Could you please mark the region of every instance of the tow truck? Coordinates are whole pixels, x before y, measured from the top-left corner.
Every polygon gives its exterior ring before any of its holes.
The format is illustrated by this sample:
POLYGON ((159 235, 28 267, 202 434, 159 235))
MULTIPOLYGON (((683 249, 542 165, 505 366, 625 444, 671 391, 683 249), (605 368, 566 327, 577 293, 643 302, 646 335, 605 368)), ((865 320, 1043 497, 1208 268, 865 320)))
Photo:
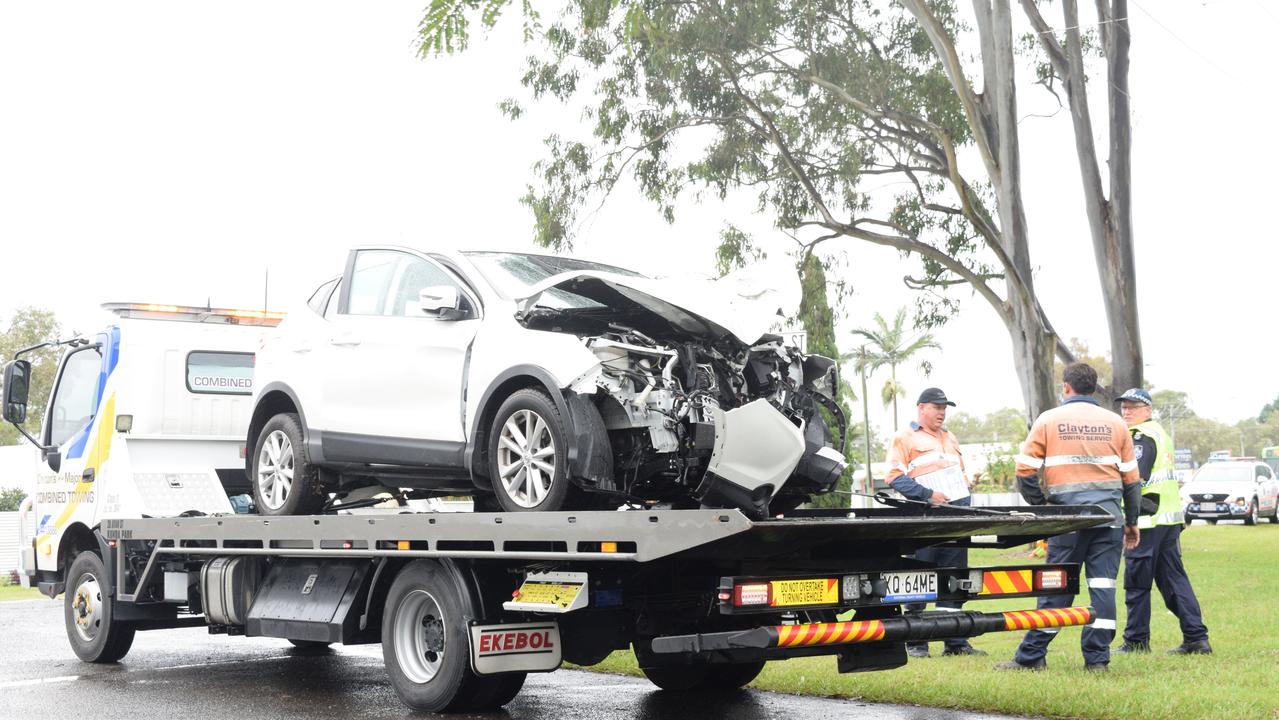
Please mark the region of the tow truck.
MULTIPOLYGON (((879 507, 796 511, 756 520, 736 509, 634 509, 573 512, 433 512, 355 507, 306 516, 262 516, 238 512, 228 500, 235 478, 220 479, 224 436, 171 436, 173 452, 129 453, 149 419, 131 416, 150 406, 126 393, 173 392, 157 385, 184 380, 186 391, 245 387, 244 374, 225 363, 154 373, 197 347, 174 350, 183 321, 225 326, 216 334, 194 333, 202 344, 238 325, 270 321, 229 311, 116 307, 120 322, 97 336, 68 341, 40 438, 22 432, 43 451, 42 490, 22 507, 44 519, 38 537, 23 539, 22 580, 63 601, 66 632, 72 651, 86 663, 112 663, 126 656, 137 632, 199 625, 218 635, 276 637, 302 647, 380 643, 390 684, 404 703, 417 711, 472 712, 498 708, 516 697, 528 673, 554 671, 563 663, 592 666, 617 650, 632 649, 644 674, 661 689, 692 691, 742 687, 755 678, 767 662, 807 656, 834 656, 838 672, 886 670, 906 664, 905 642, 1087 624, 1094 618, 1090 607, 1000 612, 964 611, 904 615, 902 604, 940 600, 1026 599, 1079 592, 1079 566, 1032 564, 992 567, 937 567, 910 557, 918 549, 943 544, 1006 548, 1110 521, 1109 513, 1095 506, 969 508, 915 503, 879 496, 879 507), (64 387, 87 347, 101 366, 88 418, 54 432, 64 387), (151 331, 169 342, 128 342, 151 331)), ((21 428, 26 416, 31 365, 20 351, 4 370, 3 417, 21 428)))

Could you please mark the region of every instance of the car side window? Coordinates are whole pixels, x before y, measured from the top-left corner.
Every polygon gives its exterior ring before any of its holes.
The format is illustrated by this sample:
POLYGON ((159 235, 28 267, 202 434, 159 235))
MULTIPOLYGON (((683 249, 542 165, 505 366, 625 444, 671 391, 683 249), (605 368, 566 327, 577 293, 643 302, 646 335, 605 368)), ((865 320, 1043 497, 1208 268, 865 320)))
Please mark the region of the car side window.
POLYGON ((95 346, 78 350, 68 355, 50 405, 49 428, 49 444, 57 446, 65 442, 92 420, 96 412, 97 394, 102 362, 100 350, 95 346))
POLYGON ((1261 478, 1268 480, 1273 478, 1272 473, 1268 466, 1263 465, 1259 465, 1257 468, 1256 475, 1261 478))
POLYGON ((333 297, 334 291, 339 281, 338 279, 333 279, 323 284, 316 290, 308 301, 307 306, 318 315, 325 316, 327 307, 331 304, 330 298, 333 297))
POLYGON ((353 315, 384 315, 398 263, 403 254, 391 251, 370 250, 357 252, 352 271, 351 282, 346 313, 353 315))
POLYGON ((327 320, 331 320, 337 315, 340 296, 341 298, 341 280, 339 279, 335 284, 331 295, 327 303, 322 316, 327 320))
POLYGON ((446 272, 434 263, 414 255, 395 251, 370 250, 357 252, 353 268, 347 314, 405 317, 423 317, 419 304, 421 291, 427 287, 444 286, 456 288, 461 300, 461 309, 469 316, 475 315, 475 309, 462 287, 446 272))

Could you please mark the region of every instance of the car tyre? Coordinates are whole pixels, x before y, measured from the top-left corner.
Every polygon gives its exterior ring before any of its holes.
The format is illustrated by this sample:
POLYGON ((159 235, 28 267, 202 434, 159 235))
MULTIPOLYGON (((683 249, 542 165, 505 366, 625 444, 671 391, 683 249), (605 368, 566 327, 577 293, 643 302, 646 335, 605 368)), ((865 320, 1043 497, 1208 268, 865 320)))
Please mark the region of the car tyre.
POLYGON ((566 510, 572 496, 567 469, 567 440, 559 410, 547 395, 535 389, 522 389, 509 396, 498 409, 488 439, 489 471, 497 501, 502 510, 510 512, 566 510))
POLYGON ((279 516, 314 514, 322 508, 328 498, 320 482, 318 468, 310 462, 304 442, 299 415, 292 413, 283 413, 274 416, 265 424, 259 434, 255 445, 251 473, 255 505, 260 515, 279 516))
POLYGON ((64 600, 64 617, 67 635, 74 652, 81 660, 91 663, 115 663, 128 653, 134 640, 136 629, 133 625, 114 620, 114 596, 107 590, 106 581, 107 575, 103 561, 94 551, 84 551, 75 558, 67 574, 68 580, 64 600))
POLYGON ((1258 516, 1257 509, 1258 501, 1255 496, 1251 501, 1248 513, 1244 516, 1244 525, 1252 526, 1257 524, 1258 516))

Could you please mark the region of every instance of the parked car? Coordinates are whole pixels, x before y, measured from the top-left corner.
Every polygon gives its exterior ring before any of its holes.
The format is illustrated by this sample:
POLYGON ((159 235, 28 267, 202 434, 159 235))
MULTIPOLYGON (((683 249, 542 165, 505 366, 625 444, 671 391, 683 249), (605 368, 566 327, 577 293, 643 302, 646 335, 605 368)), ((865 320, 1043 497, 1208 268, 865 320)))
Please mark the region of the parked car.
POLYGON ((844 469, 845 422, 836 403, 837 365, 832 359, 802 353, 768 332, 777 319, 776 292, 734 281, 655 280, 627 270, 570 258, 499 252, 425 252, 392 246, 352 250, 343 275, 319 286, 304 311, 291 313, 256 356, 254 413, 250 423, 246 464, 259 512, 272 515, 314 513, 335 493, 350 499, 371 488, 416 497, 470 494, 480 508, 513 511, 616 507, 625 502, 740 507, 756 517, 792 509, 815 495, 830 491, 844 469))
POLYGON ((1203 519, 1211 523, 1227 519, 1242 519, 1246 524, 1254 525, 1260 517, 1268 517, 1272 523, 1279 523, 1279 482, 1267 464, 1251 460, 1206 462, 1181 489, 1181 493, 1187 525, 1194 519, 1203 519))

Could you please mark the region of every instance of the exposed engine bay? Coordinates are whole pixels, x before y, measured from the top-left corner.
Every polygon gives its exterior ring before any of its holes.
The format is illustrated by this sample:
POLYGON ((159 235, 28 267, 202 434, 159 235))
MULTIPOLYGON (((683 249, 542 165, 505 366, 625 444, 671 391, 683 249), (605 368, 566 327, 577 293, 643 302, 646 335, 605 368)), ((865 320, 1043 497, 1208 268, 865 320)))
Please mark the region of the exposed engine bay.
POLYGON ((737 507, 757 518, 789 511, 817 495, 832 491, 846 466, 843 451, 847 423, 834 399, 838 388, 837 363, 784 345, 781 336, 765 334, 754 346, 745 344, 730 332, 700 316, 686 314, 673 320, 640 310, 620 314, 617 305, 606 308, 527 308, 517 317, 527 328, 577 334, 600 361, 597 371, 573 384, 572 391, 598 411, 612 451, 611 477, 574 478, 582 487, 623 494, 629 503, 669 503, 675 507, 737 507))

